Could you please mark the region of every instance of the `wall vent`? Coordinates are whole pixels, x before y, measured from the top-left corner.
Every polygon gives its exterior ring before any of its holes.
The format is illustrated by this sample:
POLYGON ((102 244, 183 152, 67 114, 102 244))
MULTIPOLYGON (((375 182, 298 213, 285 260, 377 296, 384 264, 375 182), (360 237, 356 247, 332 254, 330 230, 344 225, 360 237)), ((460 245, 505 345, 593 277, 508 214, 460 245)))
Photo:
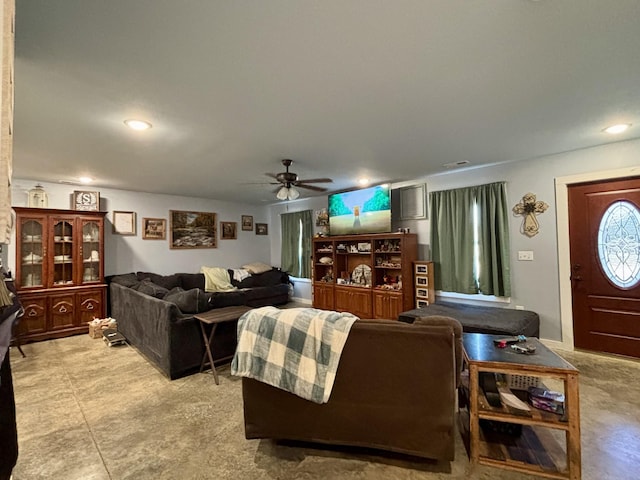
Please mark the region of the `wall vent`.
POLYGON ((453 162, 444 164, 443 167, 448 168, 456 168, 464 166, 469 164, 470 162, 466 160, 462 160, 462 161, 453 162))

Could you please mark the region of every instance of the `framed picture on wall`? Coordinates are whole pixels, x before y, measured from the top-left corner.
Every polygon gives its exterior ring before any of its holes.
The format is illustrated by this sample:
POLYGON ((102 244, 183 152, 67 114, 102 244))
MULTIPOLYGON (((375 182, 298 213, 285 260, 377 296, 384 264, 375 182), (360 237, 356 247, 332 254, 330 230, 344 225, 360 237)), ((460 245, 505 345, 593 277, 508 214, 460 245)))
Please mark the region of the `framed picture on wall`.
POLYGON ((237 222, 220 222, 220 228, 221 232, 220 238, 224 240, 229 239, 237 239, 237 222))
POLYGON ((253 216, 247 215, 242 215, 241 218, 242 230, 245 231, 252 231, 253 229, 253 216))
POLYGON ((113 233, 123 235, 136 235, 136 216, 135 212, 129 211, 113 211, 112 223, 113 227, 113 233))
POLYGON ((268 224, 264 223, 256 223, 256 235, 268 235, 268 224))
POLYGON ((154 218, 143 218, 142 223, 142 238, 146 240, 162 240, 166 239, 166 219, 154 218))
POLYGON ((207 212, 198 212, 170 210, 170 249, 217 248, 217 237, 216 214, 207 212))

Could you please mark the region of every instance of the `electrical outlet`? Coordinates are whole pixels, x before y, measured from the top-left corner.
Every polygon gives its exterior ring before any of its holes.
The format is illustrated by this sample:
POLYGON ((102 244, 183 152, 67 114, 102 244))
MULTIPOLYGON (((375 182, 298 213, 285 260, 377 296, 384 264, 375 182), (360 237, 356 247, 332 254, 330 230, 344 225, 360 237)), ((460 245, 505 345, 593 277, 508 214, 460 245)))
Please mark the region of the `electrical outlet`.
POLYGON ((518 251, 518 260, 521 261, 532 261, 534 260, 534 256, 533 251, 518 251))

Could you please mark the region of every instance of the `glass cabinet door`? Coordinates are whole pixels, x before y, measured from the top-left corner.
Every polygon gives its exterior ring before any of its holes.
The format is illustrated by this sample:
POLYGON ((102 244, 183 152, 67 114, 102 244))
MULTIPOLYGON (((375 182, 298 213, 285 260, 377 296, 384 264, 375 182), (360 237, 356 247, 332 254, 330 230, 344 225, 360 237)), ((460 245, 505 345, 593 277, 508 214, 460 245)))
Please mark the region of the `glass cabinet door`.
POLYGON ((102 246, 100 240, 102 236, 100 230, 101 226, 99 222, 92 220, 82 220, 82 230, 81 249, 80 251, 82 259, 82 283, 100 282, 101 276, 101 258, 102 246))
POLYGON ((72 219, 53 219, 53 286, 68 286, 73 284, 74 265, 73 261, 74 229, 74 223, 72 219))
POLYGON ((31 218, 24 219, 20 226, 21 228, 20 237, 18 240, 21 244, 21 258, 17 259, 20 263, 19 283, 21 287, 42 287, 45 281, 45 272, 43 259, 46 255, 46 249, 43 236, 44 226, 44 219, 36 219, 31 218))

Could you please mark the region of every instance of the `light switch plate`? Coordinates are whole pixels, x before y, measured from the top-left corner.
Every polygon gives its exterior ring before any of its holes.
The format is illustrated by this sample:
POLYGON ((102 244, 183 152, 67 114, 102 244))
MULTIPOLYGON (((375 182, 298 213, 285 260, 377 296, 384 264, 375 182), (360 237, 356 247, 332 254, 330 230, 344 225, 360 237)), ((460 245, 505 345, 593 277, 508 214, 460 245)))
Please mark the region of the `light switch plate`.
POLYGON ((534 257, 533 251, 518 251, 518 260, 521 261, 533 261, 534 257))

